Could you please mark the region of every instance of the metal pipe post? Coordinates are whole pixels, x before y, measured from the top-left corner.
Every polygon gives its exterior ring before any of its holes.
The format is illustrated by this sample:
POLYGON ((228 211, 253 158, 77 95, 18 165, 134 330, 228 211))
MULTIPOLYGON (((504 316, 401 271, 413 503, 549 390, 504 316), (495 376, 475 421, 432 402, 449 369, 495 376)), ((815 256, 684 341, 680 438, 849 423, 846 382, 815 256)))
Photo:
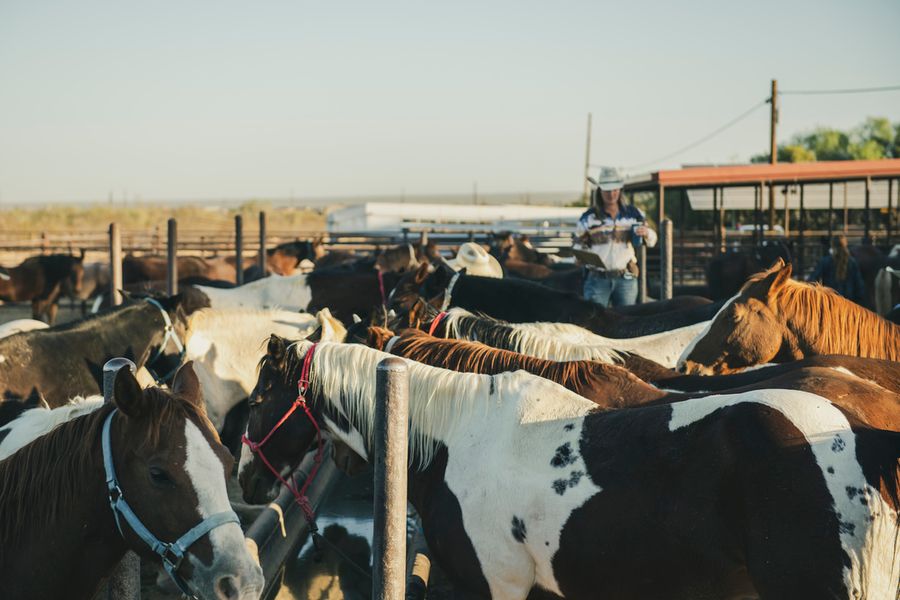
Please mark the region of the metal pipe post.
POLYGON ((661 241, 660 250, 660 289, 661 287, 660 299, 671 299, 673 296, 673 224, 671 219, 663 219, 660 234, 661 241))
POLYGON ((863 244, 871 244, 872 242, 870 235, 870 223, 871 217, 870 212, 870 201, 871 179, 867 177, 865 181, 865 199, 864 222, 864 233, 863 244))
POLYGON ((175 218, 169 218, 168 223, 167 256, 167 294, 171 296, 178 293, 177 251, 177 222, 175 218))
POLYGON ((638 263, 639 271, 639 295, 638 302, 643 303, 647 302, 647 275, 646 271, 647 261, 647 254, 646 243, 641 243, 638 254, 639 264, 638 263))
POLYGON ((800 281, 804 281, 804 253, 805 249, 804 245, 805 229, 805 207, 804 194, 805 186, 801 182, 800 187, 800 206, 798 230, 798 250, 797 255, 798 269, 798 273, 800 281))
POLYGON ((833 186, 834 186, 833 182, 829 182, 829 187, 828 212, 828 245, 830 248, 833 235, 833 225, 834 221, 833 204, 833 193, 834 191, 833 186))
POLYGON ((259 247, 258 264, 263 276, 267 275, 267 265, 266 242, 266 214, 264 211, 260 211, 259 216, 259 247))
POLYGON ((121 234, 117 223, 111 223, 109 229, 110 255, 110 271, 111 275, 110 286, 110 298, 112 306, 117 306, 121 304, 123 300, 121 292, 123 288, 122 259, 121 234))
MULTIPOLYGON (((126 551, 124 556, 110 574, 107 583, 106 593, 99 596, 111 600, 140 600, 140 558, 134 551, 126 551)), ((103 391, 104 403, 113 402, 115 378, 120 368, 127 367, 133 374, 136 370, 136 366, 130 359, 118 357, 107 361, 103 367, 103 391)))
POLYGON ((886 225, 886 241, 885 243, 888 248, 891 248, 892 226, 892 206, 893 186, 894 180, 890 179, 888 182, 887 214, 886 216, 887 220, 886 225))
POLYGON ((235 215, 235 251, 236 261, 235 265, 236 271, 236 284, 239 286, 243 285, 244 281, 243 264, 243 223, 241 215, 235 215))
POLYGON ((389 357, 378 363, 376 374, 376 395, 374 441, 375 472, 374 479, 373 589, 372 598, 376 600, 401 600, 404 596, 406 564, 406 521, 408 452, 408 392, 409 382, 408 369, 404 360, 396 357, 389 357))

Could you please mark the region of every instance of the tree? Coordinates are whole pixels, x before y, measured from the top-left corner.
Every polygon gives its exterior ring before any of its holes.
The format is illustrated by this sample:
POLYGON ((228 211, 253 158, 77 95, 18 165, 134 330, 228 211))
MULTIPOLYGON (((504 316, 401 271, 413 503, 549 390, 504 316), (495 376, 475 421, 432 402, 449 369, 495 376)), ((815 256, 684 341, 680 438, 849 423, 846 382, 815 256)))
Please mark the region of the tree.
MULTIPOLYGON (((892 125, 886 117, 869 117, 862 124, 847 132, 831 128, 820 127, 811 132, 794 135, 789 142, 778 146, 778 162, 802 162, 844 160, 870 160, 886 158, 900 158, 900 123, 892 125)), ((768 163, 769 157, 768 153, 751 157, 751 163, 768 163)))

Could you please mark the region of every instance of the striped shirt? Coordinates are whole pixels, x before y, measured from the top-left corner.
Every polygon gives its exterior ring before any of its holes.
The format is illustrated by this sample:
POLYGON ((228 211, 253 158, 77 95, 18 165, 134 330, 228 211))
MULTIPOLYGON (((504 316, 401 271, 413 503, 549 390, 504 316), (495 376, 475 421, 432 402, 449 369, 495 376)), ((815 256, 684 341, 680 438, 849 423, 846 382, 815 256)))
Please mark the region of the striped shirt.
MULTIPOLYGON (((636 206, 620 204, 620 209, 615 220, 600 209, 591 208, 584 212, 577 222, 575 236, 575 247, 586 250, 598 255, 609 270, 625 270, 629 263, 637 259, 632 243, 633 227, 646 224, 645 216, 636 206)), ((648 247, 655 247, 657 240, 657 234, 647 226, 648 233, 644 241, 648 247)))

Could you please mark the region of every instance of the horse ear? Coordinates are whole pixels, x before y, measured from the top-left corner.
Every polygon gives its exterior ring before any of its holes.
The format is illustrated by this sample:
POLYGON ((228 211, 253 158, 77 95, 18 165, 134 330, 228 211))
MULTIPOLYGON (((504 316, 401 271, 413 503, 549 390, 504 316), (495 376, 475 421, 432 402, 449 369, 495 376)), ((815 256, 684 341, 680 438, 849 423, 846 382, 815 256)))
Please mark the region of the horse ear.
POLYGON ((147 407, 143 392, 139 384, 130 368, 124 367, 119 369, 116 375, 114 386, 113 402, 122 413, 131 418, 138 418, 145 414, 147 407))
POLYGON ((25 405, 30 408, 43 408, 50 409, 49 405, 42 394, 37 388, 36 386, 33 386, 28 396, 25 401, 25 405))
POLYGON ((417 285, 421 284, 428 278, 429 272, 429 265, 427 262, 421 264, 416 272, 415 281, 417 285))
POLYGON ((84 248, 80 248, 79 261, 79 262, 83 262, 85 258, 86 252, 84 248))
POLYGON ((766 271, 763 277, 757 281, 753 283, 750 289, 751 295, 760 299, 765 300, 774 295, 790 280, 792 273, 792 267, 791 263, 786 263, 779 257, 770 269, 766 271))
POLYGON ((267 353, 268 357, 274 360, 278 365, 282 365, 286 356, 287 348, 284 339, 272 333, 268 342, 267 349, 267 353))
POLYGON ((173 381, 172 388, 173 393, 198 406, 203 406, 202 394, 199 380, 193 368, 193 361, 188 361, 178 369, 173 381))

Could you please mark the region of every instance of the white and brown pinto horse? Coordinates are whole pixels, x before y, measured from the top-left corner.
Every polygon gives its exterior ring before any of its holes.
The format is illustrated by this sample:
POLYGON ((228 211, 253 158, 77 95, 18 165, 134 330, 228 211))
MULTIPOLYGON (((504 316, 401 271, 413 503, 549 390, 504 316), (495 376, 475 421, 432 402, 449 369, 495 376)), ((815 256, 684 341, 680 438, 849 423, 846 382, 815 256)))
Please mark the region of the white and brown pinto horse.
POLYGON ((102 580, 129 549, 157 565, 163 564, 159 554, 148 545, 151 538, 167 544, 180 540, 186 547, 182 559, 166 549, 175 575, 200 598, 208 600, 248 600, 258 598, 263 586, 262 570, 247 549, 242 532, 230 506, 225 485, 233 461, 206 419, 197 380, 187 365, 175 377, 172 394, 155 387, 142 390, 127 368, 118 371, 113 402, 57 426, 0 462, 0 581, 5 599, 91 598, 102 580), (113 512, 123 499, 150 534, 139 537, 127 512, 113 512), (184 535, 201 525, 199 539, 184 535), (112 465, 104 464, 107 451, 112 465))
MULTIPOLYGON (((481 598, 522 599, 535 589, 559 597, 583 599, 608 598, 894 598, 900 573, 900 540, 897 517, 899 444, 895 432, 874 431, 818 395, 794 390, 763 390, 701 398, 678 403, 607 411, 553 383, 522 372, 488 375, 456 373, 410 362, 409 498, 421 516, 427 542, 436 560, 459 588, 481 598)), ((291 346, 273 337, 253 395, 248 440, 268 440, 260 449, 276 470, 293 464, 315 439, 314 418, 363 457, 370 451, 375 399, 375 367, 387 354, 357 345, 301 342, 291 346), (298 410, 276 427, 296 399, 299 373, 309 370, 308 402, 311 417, 298 410)), ((274 477, 246 447, 239 476, 246 499, 259 502, 271 498, 274 477)))
POLYGON ((730 373, 759 364, 789 362, 813 355, 836 354, 900 361, 900 326, 886 320, 826 287, 791 280, 791 265, 778 260, 770 269, 754 276, 718 312, 704 331, 685 350, 678 363, 680 369, 689 373, 713 374, 730 373))

